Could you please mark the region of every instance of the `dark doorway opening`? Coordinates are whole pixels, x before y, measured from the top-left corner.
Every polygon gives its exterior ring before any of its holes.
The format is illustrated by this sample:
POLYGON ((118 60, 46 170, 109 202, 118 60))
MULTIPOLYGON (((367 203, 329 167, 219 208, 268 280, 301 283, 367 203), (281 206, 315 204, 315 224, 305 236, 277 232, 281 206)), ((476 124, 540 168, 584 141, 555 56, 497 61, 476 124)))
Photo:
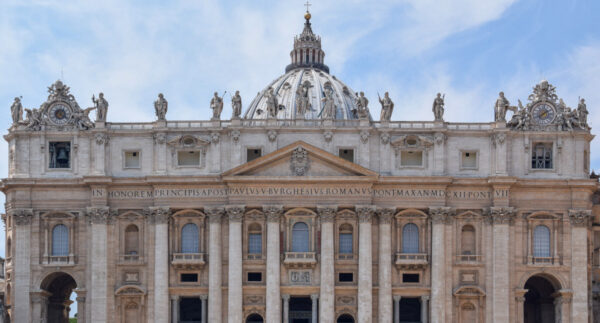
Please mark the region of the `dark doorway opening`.
POLYGON ((179 303, 180 315, 180 323, 200 323, 202 319, 202 306, 200 298, 194 297, 196 298, 184 298, 186 297, 180 299, 179 303))
POLYGON ((42 289, 47 291, 52 295, 48 297, 47 310, 47 322, 65 323, 69 323, 69 318, 70 306, 72 302, 70 299, 73 290, 78 286, 72 276, 63 272, 57 272, 50 275, 43 280, 41 287, 42 289))
POLYGON ((421 323, 421 303, 419 298, 408 298, 402 297, 400 301, 400 323, 421 323))
POLYGON ((524 287, 529 291, 525 294, 524 313, 524 323, 532 323, 555 322, 555 318, 554 297, 552 296, 556 290, 549 280, 540 276, 534 276, 528 279, 524 287))
POLYGON ((351 315, 347 314, 342 314, 344 315, 340 315, 337 320, 337 323, 355 323, 355 321, 353 317, 351 315))
POLYGON ((258 314, 252 314, 246 318, 246 323, 263 323, 264 321, 262 317, 258 314))
POLYGON ((312 301, 310 297, 291 297, 289 303, 289 323, 311 323, 312 313, 312 301))

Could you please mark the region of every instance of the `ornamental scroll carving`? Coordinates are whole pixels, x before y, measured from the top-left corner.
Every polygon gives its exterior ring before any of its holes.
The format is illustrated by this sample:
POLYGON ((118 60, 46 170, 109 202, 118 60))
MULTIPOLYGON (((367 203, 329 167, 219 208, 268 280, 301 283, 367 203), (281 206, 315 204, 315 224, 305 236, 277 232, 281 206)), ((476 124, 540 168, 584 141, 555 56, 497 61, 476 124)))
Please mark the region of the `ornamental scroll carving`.
POLYGON ((301 176, 306 175, 310 165, 310 162, 308 156, 308 151, 300 146, 295 148, 292 152, 290 163, 290 167, 293 174, 297 176, 301 176))
POLYGON ((207 214, 209 219, 209 223, 221 223, 222 217, 224 215, 225 211, 223 207, 210 207, 205 209, 206 214, 207 214))
POLYGON ((337 210, 337 206, 317 206, 317 211, 320 217, 321 224, 322 223, 330 223, 334 222, 336 216, 337 210))
POLYGON ((454 209, 450 207, 433 207, 429 208, 429 213, 431 220, 434 224, 438 224, 439 223, 443 224, 448 222, 451 216, 455 215, 455 209, 454 209))
POLYGON ((112 210, 108 207, 87 207, 86 213, 89 219, 90 223, 95 224, 108 224, 112 223, 115 218, 116 218, 117 214, 116 210, 112 210))
POLYGON ((494 224, 508 224, 512 223, 516 213, 513 207, 490 207, 489 212, 490 219, 489 220, 494 224))
POLYGON ((226 212, 228 215, 230 223, 231 222, 241 222, 242 220, 245 207, 243 206, 227 206, 226 208, 226 212))
POLYGON ((381 224, 391 224, 393 215, 396 209, 392 208, 380 208, 376 210, 378 215, 380 225, 381 224))
POLYGON ((104 133, 96 133, 95 136, 95 140, 98 145, 104 145, 108 144, 109 140, 109 138, 108 134, 104 133))
POLYGON ((263 211, 267 219, 267 222, 279 222, 279 220, 283 212, 283 206, 276 205, 272 205, 270 206, 265 206, 263 207, 263 211))
POLYGON ((356 211, 358 215, 359 223, 366 223, 371 222, 371 220, 374 214, 376 209, 375 206, 370 205, 367 205, 363 206, 356 206, 356 211))
POLYGON ((170 209, 167 207, 150 207, 144 210, 144 215, 148 217, 150 219, 151 223, 158 224, 165 224, 169 221, 171 213, 170 209))
POLYGON ((16 225, 28 225, 31 223, 33 216, 33 210, 31 209, 15 209, 9 212, 11 214, 16 225))
POLYGON ((587 227, 589 223, 589 220, 591 216, 591 210, 577 210, 571 209, 573 210, 569 210, 569 218, 572 226, 581 227, 587 227))

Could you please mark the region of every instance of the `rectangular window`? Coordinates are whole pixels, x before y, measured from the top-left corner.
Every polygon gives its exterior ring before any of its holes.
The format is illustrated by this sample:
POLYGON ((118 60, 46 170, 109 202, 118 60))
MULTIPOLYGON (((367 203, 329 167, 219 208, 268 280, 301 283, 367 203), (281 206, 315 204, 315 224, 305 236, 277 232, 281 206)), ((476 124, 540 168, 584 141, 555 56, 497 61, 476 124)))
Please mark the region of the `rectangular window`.
POLYGON ((461 168, 464 169, 476 169, 477 167, 477 152, 473 151, 465 151, 461 152, 461 168))
POLYGON ((339 236, 339 243, 340 241, 339 249, 339 253, 342 254, 352 254, 353 252, 353 241, 352 233, 340 233, 339 236))
POLYGON ((183 282, 198 282, 198 274, 194 273, 182 273, 180 276, 180 281, 183 282))
POLYGON ((248 253, 251 254, 262 254, 262 234, 258 233, 250 233, 248 236, 248 253))
POLYGON ((70 168, 70 142, 49 142, 49 168, 55 169, 64 168, 70 168))
POLYGON ((178 166, 199 166, 200 164, 200 152, 198 151, 178 151, 177 157, 178 159, 178 166))
POLYGON ((531 169, 553 169, 553 160, 552 143, 534 143, 532 150, 532 154, 531 169))
POLYGON ((140 166, 140 160, 139 155, 141 154, 137 151, 129 151, 124 153, 125 162, 124 167, 127 168, 139 168, 140 166))
POLYGON ((353 273, 339 273, 338 276, 338 281, 341 282, 353 282, 353 273))
POLYGON ((247 281, 250 282, 261 282, 262 280, 262 272, 248 272, 247 275, 247 281))
POLYGON ((262 156, 262 150, 259 148, 251 148, 247 149, 247 162, 249 162, 258 158, 262 156))
POLYGON ((416 167, 424 166, 423 165, 423 152, 421 151, 402 151, 401 154, 401 166, 416 167))
POLYGON ((402 282, 405 283, 419 283, 419 274, 409 274, 405 273, 403 274, 402 275, 402 282))
POLYGON ((339 149, 339 157, 350 162, 354 162, 354 151, 353 149, 349 149, 343 148, 344 149, 339 149))

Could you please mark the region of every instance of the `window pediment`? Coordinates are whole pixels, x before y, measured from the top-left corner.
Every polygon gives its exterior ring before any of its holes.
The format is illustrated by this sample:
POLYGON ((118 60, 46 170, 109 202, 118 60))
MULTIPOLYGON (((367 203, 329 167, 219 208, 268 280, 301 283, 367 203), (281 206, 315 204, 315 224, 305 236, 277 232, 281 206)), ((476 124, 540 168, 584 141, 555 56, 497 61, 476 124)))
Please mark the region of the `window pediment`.
POLYGON ((425 136, 421 135, 403 135, 395 138, 390 144, 397 149, 429 149, 434 145, 434 141, 432 137, 425 136))
POLYGON ((168 145, 175 148, 203 148, 210 144, 210 139, 201 137, 189 135, 181 135, 173 138, 167 142, 168 145))

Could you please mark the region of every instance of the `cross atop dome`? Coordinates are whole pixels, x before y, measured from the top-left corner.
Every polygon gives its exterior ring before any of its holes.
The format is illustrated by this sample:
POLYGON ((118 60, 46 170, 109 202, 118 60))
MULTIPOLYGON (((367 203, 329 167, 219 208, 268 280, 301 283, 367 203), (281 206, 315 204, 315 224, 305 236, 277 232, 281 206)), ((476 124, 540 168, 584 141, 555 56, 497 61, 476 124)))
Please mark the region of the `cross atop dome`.
POLYGON ((324 58, 325 54, 321 47, 321 38, 313 33, 310 22, 311 16, 309 9, 311 5, 309 1, 307 1, 304 6, 306 6, 306 12, 304 16, 305 20, 304 28, 301 34, 295 37, 294 42, 294 49, 290 52, 291 62, 286 68, 286 72, 296 68, 312 67, 329 73, 329 68, 324 63, 324 58))

